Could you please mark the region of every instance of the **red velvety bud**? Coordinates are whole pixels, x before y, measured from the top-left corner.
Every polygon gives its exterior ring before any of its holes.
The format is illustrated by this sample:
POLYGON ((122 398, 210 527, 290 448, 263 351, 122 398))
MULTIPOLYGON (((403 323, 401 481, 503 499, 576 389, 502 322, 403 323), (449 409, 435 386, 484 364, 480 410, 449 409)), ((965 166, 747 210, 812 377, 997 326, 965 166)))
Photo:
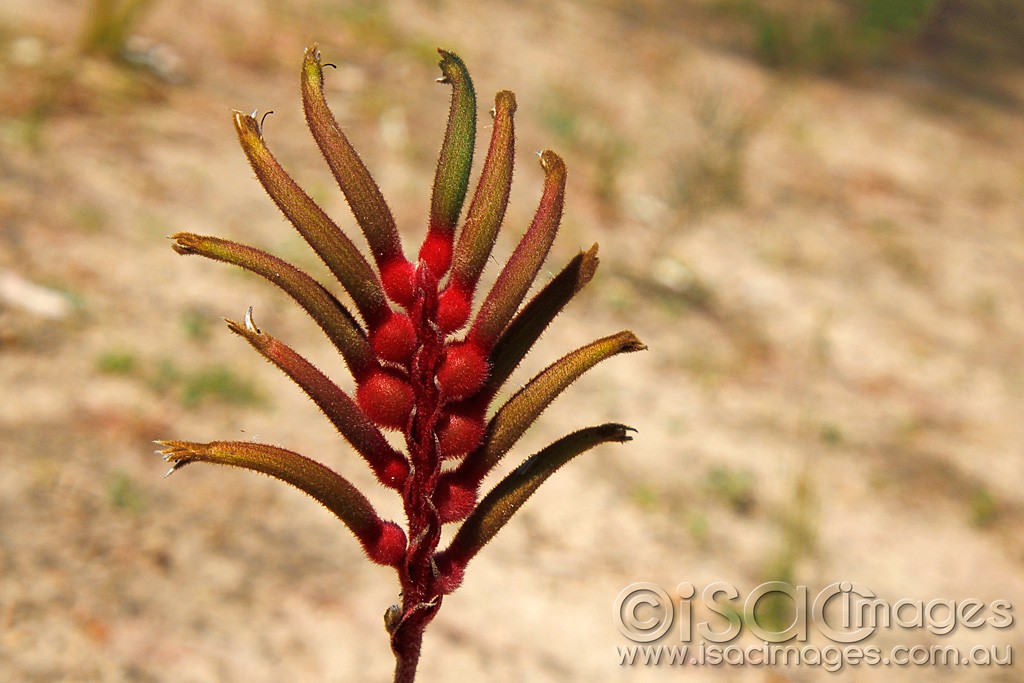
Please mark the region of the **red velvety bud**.
POLYGON ((469 317, 471 305, 470 295, 459 287, 449 286, 445 291, 441 293, 438 300, 437 323, 441 330, 446 333, 454 332, 465 325, 469 317))
POLYGON ((419 254, 419 260, 426 263, 434 277, 439 279, 447 272, 452 260, 453 246, 453 236, 440 233, 429 231, 421 247, 419 254))
POLYGON ((380 472, 379 477, 382 483, 388 486, 399 487, 404 484, 408 477, 409 471, 409 466, 407 462, 403 460, 396 459, 384 466, 380 472))
POLYGON ((385 566, 398 566, 404 559, 406 547, 406 537, 404 532, 395 522, 385 522, 382 526, 380 535, 371 547, 366 548, 366 552, 372 561, 385 566))
POLYGON ((393 301, 402 306, 408 307, 413 301, 414 296, 415 268, 413 264, 403 259, 397 259, 383 266, 381 274, 382 284, 386 294, 393 301))
POLYGON ((439 584, 439 589, 442 594, 449 594, 455 591, 461 585, 464 578, 465 567, 453 565, 446 568, 445 572, 440 579, 439 584))
POLYGON ((379 369, 374 371, 357 387, 356 396, 358 405, 369 418, 381 426, 402 430, 406 427, 414 401, 413 389, 407 381, 396 373, 379 369))
POLYGON ((488 363, 482 351, 476 345, 461 343, 449 346, 445 353, 445 357, 437 373, 437 381, 447 400, 455 400, 465 398, 478 391, 485 381, 488 371, 488 363))
POLYGON ((442 524, 455 522, 465 519, 473 510, 477 502, 477 489, 442 478, 438 485, 436 496, 436 504, 438 511, 439 519, 442 524))
POLYGON ((376 356, 383 360, 403 364, 410 359, 415 349, 416 335, 413 323, 407 315, 399 313, 393 313, 389 319, 372 332, 370 339, 371 348, 376 356))
POLYGON ((465 455, 480 445, 485 429, 484 419, 458 413, 452 413, 444 418, 438 432, 438 453, 442 459, 458 458, 465 455))

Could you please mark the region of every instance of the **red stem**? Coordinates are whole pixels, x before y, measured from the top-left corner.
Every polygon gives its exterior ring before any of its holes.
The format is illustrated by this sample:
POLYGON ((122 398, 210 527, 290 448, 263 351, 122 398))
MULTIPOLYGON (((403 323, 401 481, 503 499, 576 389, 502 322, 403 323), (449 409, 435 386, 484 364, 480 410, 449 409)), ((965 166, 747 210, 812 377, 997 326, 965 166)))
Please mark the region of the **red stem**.
POLYGON ((417 270, 416 298, 409 311, 417 333, 417 348, 410 367, 410 380, 414 388, 416 403, 405 435, 410 457, 410 474, 402 497, 408 522, 409 540, 404 565, 399 570, 403 601, 400 619, 391 634, 391 646, 396 658, 395 683, 414 681, 424 630, 440 608, 441 596, 433 560, 440 538, 442 526, 433 502, 441 467, 441 460, 436 450, 436 429, 442 403, 435 379, 444 348, 444 335, 436 326, 438 284, 428 267, 423 262, 417 270))

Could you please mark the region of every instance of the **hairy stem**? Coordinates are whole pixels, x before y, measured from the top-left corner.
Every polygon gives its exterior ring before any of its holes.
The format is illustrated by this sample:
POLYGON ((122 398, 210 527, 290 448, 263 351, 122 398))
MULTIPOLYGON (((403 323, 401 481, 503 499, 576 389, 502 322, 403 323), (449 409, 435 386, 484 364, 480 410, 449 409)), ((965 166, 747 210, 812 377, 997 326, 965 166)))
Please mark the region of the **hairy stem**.
POLYGON ((416 298, 410 312, 417 332, 418 347, 412 361, 410 375, 417 397, 412 425, 406 436, 410 460, 410 471, 403 497, 408 524, 409 541, 404 565, 400 571, 403 599, 400 618, 391 633, 391 645, 396 658, 396 681, 413 681, 424 630, 436 613, 441 603, 433 557, 440 540, 441 524, 433 499, 439 477, 441 460, 436 452, 436 428, 441 408, 441 398, 435 379, 444 346, 444 338, 434 323, 437 307, 437 282, 429 268, 421 266, 417 272, 416 298))

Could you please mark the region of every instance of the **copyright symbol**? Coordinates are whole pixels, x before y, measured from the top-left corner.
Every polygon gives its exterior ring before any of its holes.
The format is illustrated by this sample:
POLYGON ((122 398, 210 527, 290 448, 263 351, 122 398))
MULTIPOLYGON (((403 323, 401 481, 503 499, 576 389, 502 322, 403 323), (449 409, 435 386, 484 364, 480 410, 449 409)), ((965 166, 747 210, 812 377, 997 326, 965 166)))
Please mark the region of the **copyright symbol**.
POLYGON ((647 643, 655 641, 665 635, 672 626, 674 611, 672 600, 668 594, 658 586, 652 583, 643 582, 629 585, 618 594, 613 605, 613 619, 620 632, 626 637, 634 642, 647 643))

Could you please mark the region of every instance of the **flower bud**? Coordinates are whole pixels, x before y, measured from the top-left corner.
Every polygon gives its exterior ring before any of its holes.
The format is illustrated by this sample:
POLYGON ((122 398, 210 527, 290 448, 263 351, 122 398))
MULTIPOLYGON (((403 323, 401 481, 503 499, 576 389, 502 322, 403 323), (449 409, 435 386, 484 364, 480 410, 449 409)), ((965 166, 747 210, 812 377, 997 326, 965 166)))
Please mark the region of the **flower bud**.
POLYGON ((442 459, 451 459, 461 457, 478 447, 482 441, 485 428, 484 419, 457 412, 453 412, 442 418, 441 425, 438 430, 438 453, 442 459))
POLYGON ((471 513, 477 502, 477 489, 454 481, 448 478, 442 477, 437 488, 436 501, 440 523, 452 523, 464 519, 471 513))
POLYGON ((384 522, 381 527, 381 532, 377 539, 370 545, 366 549, 367 554, 372 561, 385 566, 399 566, 405 556, 406 544, 406 536, 403 530, 393 522, 384 522))
POLYGON ((486 379, 488 370, 488 363, 481 349, 472 344, 460 343, 449 346, 446 351, 444 359, 437 373, 437 381, 446 399, 450 401, 468 397, 480 389, 486 379))
POLYGON ((374 330, 370 336, 370 344, 374 353, 379 359, 400 364, 406 364, 414 353, 416 342, 416 333, 412 322, 407 315, 400 313, 392 313, 388 320, 374 330))
POLYGON ((370 373, 366 379, 357 386, 356 397, 360 409, 372 420, 382 427, 405 429, 414 403, 413 389, 407 381, 397 373, 387 370, 379 369, 370 373))
POLYGON ((438 279, 442 278, 449 268, 451 264, 453 249, 453 240, 451 235, 446 235, 432 230, 428 232, 419 252, 419 260, 426 263, 434 277, 438 279))
POLYGON ((441 330, 446 333, 450 333, 456 331, 464 326, 469 318, 471 303, 469 294, 462 288, 455 286, 449 286, 440 295, 438 300, 437 323, 441 330))
POLYGON ((386 294, 390 299, 405 308, 412 304, 414 296, 415 268, 413 264, 403 259, 396 259, 382 266, 381 273, 382 284, 386 294))

